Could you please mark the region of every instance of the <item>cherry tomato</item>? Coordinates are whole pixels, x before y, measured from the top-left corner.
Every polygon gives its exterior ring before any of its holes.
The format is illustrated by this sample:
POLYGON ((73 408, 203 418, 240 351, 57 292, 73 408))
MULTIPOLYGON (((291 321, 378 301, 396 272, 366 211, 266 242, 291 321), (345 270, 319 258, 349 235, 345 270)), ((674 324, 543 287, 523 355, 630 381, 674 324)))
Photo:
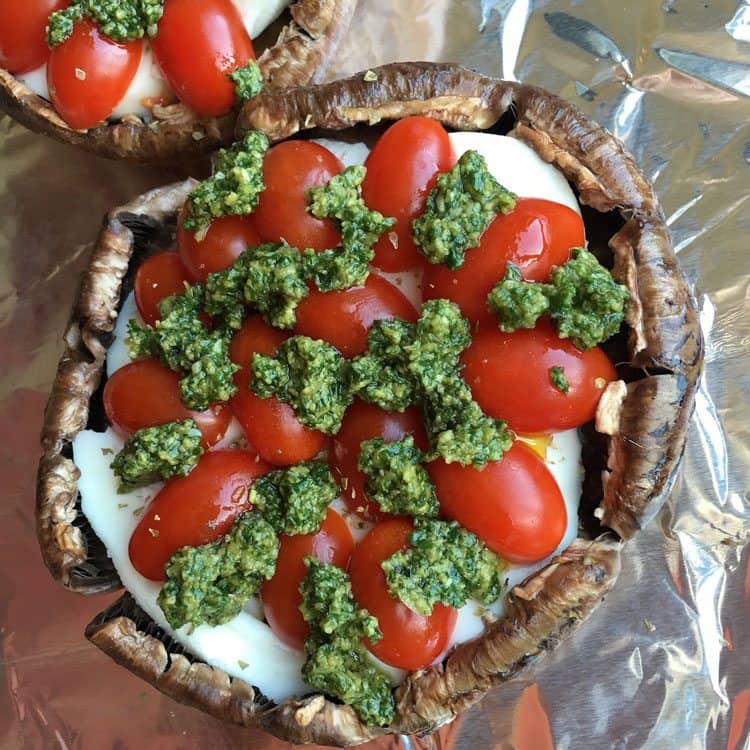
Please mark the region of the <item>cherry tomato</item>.
POLYGON ((375 644, 365 643, 369 650, 381 660, 393 666, 409 670, 419 669, 431 664, 448 646, 457 620, 457 609, 440 604, 436 604, 431 615, 425 616, 413 611, 389 593, 381 562, 407 545, 413 528, 411 521, 403 518, 395 518, 379 522, 356 547, 351 559, 349 572, 354 596, 358 604, 377 618, 383 638, 375 644))
POLYGON ((559 486, 543 461, 533 451, 516 442, 500 461, 489 463, 481 470, 439 460, 428 463, 427 469, 436 487, 437 496, 443 513, 477 535, 489 548, 508 561, 516 563, 531 563, 542 559, 554 551, 565 533, 567 522, 567 512, 559 486))
POLYGON ((558 431, 579 426, 594 418, 597 405, 607 383, 617 378, 614 366, 599 347, 580 352, 570 340, 559 338, 549 322, 542 318, 534 329, 522 329, 508 334, 492 326, 482 327, 461 357, 464 367, 463 376, 480 406, 490 416, 505 419, 515 432, 532 433, 558 431), (555 387, 550 378, 551 367, 561 367, 570 387, 567 395, 555 387))
POLYGON ((311 188, 326 185, 333 176, 343 171, 343 164, 334 154, 321 145, 308 141, 295 140, 281 143, 271 148, 264 157, 263 172, 265 186, 253 215, 257 229, 262 239, 267 242, 278 242, 283 238, 289 244, 300 249, 312 248, 317 251, 336 247, 341 239, 331 219, 318 219, 308 212, 307 191, 311 188))
POLYGON ((238 8, 232 0, 166 0, 157 35, 151 42, 155 56, 167 80, 179 99, 200 116, 220 116, 229 111, 235 103, 234 84, 227 75, 255 58, 251 41, 238 8))
POLYGON ((177 550, 185 546, 197 546, 216 540, 228 532, 237 516, 242 512, 250 509, 249 490, 255 478, 269 471, 271 467, 259 459, 253 452, 240 450, 217 450, 205 453, 187 476, 173 479, 167 482, 150 503, 130 539, 129 554, 132 563, 138 572, 152 580, 165 580, 164 565, 177 550))
POLYGON ((162 252, 149 257, 140 265, 136 273, 134 287, 136 304, 143 319, 147 324, 152 325, 160 318, 158 303, 165 298, 185 291, 185 284, 189 282, 187 272, 177 252, 162 252))
POLYGON ((396 286, 376 274, 370 274, 364 285, 344 290, 324 293, 312 288, 309 296, 302 300, 297 308, 295 332, 332 343, 345 357, 352 357, 364 352, 367 347, 367 334, 374 321, 398 317, 415 323, 417 319, 417 310, 396 286))
POLYGON ((143 45, 142 39, 126 43, 118 43, 100 34, 97 27, 87 18, 76 23, 69 38, 51 50, 47 70, 47 81, 51 100, 58 114, 73 128, 82 130, 94 127, 108 118, 127 91, 138 69, 141 60, 143 45))
POLYGON ((285 643, 294 648, 301 649, 310 630, 299 609, 302 598, 298 588, 306 573, 305 558, 311 556, 320 562, 333 564, 345 570, 354 547, 352 536, 346 523, 339 514, 329 508, 320 529, 315 534, 280 536, 280 544, 275 573, 272 578, 263 583, 260 594, 266 620, 276 635, 285 643))
POLYGON ((140 429, 179 420, 190 418, 194 419, 203 436, 202 445, 207 448, 217 443, 224 435, 230 423, 232 414, 226 404, 216 404, 201 412, 188 410, 183 404, 180 397, 178 374, 165 367, 157 360, 147 359, 130 363, 119 369, 107 380, 103 393, 104 406, 108 421, 121 433, 129 435, 140 429))
POLYGON ((290 335, 267 325, 258 314, 248 318, 234 336, 230 345, 230 359, 243 368, 233 376, 239 391, 230 399, 230 408, 240 423, 248 439, 264 460, 279 466, 286 466, 310 459, 319 453, 326 446, 326 436, 321 432, 309 429, 299 422, 292 407, 274 397, 262 399, 249 389, 250 363, 255 352, 272 355, 278 346, 290 335))
POLYGON ((441 264, 424 263, 423 291, 426 299, 446 298, 456 302, 464 313, 472 322, 492 317, 486 302, 487 296, 498 280, 504 276, 509 261, 520 267, 523 278, 532 281, 547 281, 552 267, 564 263, 568 258, 572 247, 583 246, 585 240, 584 227, 581 217, 569 207, 543 199, 521 198, 511 213, 498 215, 483 234, 478 247, 467 251, 462 267, 454 271, 441 264))
POLYGON ((375 246, 374 265, 386 271, 402 271, 419 265, 421 256, 412 238, 410 223, 423 212, 427 195, 434 185, 438 173, 448 171, 456 162, 448 134, 440 123, 425 117, 413 116, 398 121, 389 127, 378 140, 365 163, 367 173, 362 186, 363 197, 367 206, 397 220, 392 230, 381 236, 375 246))
POLYGON ((210 273, 222 271, 232 265, 235 261, 248 247, 260 245, 260 238, 254 226, 252 218, 248 216, 229 216, 213 219, 204 238, 198 242, 194 233, 184 229, 182 225, 184 209, 178 220, 177 231, 178 252, 186 271, 192 282, 203 282, 210 273))
POLYGON ((428 444, 420 411, 415 407, 409 407, 403 413, 389 412, 370 404, 357 400, 346 411, 340 430, 334 438, 329 460, 333 473, 342 488, 342 496, 348 508, 353 512, 367 519, 376 520, 387 517, 380 509, 378 505, 368 499, 364 488, 365 476, 357 467, 361 443, 366 440, 377 437, 381 437, 388 442, 399 440, 407 435, 413 435, 417 446, 422 450, 427 450, 428 444))
POLYGON ((28 72, 42 65, 48 58, 51 49, 47 46, 45 31, 50 13, 68 6, 68 0, 0 0, 0 68, 4 68, 14 75, 28 72))

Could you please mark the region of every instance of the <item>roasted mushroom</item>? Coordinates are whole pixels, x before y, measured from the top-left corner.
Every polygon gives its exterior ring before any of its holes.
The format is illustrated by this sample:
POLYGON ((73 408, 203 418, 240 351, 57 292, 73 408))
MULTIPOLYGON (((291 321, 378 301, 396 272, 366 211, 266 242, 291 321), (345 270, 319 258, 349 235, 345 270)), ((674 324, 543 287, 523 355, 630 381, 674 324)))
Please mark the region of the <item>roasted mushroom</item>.
MULTIPOLYGON (((593 209, 585 215, 593 252, 614 254, 614 276, 632 292, 626 331, 616 342, 621 378, 606 391, 584 448, 588 477, 580 513, 580 536, 557 558, 508 594, 505 614, 477 638, 455 648, 442 663, 410 674, 395 691, 396 718, 388 728, 365 726, 352 709, 318 694, 273 704, 254 687, 192 657, 154 624, 127 593, 87 627, 87 637, 118 661, 169 696, 243 726, 259 726, 286 740, 348 746, 391 732, 427 734, 481 699, 488 689, 509 679, 537 660, 591 613, 617 581, 621 545, 655 514, 667 496, 681 456, 702 360, 702 342, 693 301, 673 255, 661 208, 653 190, 621 143, 570 104, 536 87, 490 79, 452 65, 413 63, 390 65, 328 85, 264 93, 245 106, 238 121, 238 135, 254 127, 277 141, 304 130, 339 130, 417 114, 428 115, 455 129, 490 129, 517 137, 562 171, 577 190, 580 201, 593 209), (603 244, 594 238, 606 232, 603 244)), ((83 279, 66 335, 66 345, 45 416, 37 501, 38 534, 45 560, 54 577, 69 589, 84 593, 116 590, 121 585, 102 544, 92 533, 80 511, 76 484, 79 473, 71 458, 70 441, 80 430, 102 423, 101 398, 97 395, 108 344, 120 303, 132 280, 132 268, 153 249, 173 240, 177 212, 194 183, 188 181, 151 192, 109 214, 83 279)))

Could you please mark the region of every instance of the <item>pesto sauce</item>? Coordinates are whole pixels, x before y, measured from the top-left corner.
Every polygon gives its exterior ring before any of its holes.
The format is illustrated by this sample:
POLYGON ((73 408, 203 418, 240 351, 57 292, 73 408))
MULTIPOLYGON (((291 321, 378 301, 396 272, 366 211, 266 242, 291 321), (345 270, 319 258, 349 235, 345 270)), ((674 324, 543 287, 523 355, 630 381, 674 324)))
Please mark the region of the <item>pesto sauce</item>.
POLYGON ((128 492, 139 486, 163 479, 186 475, 195 465, 203 452, 201 445, 201 433, 193 419, 180 420, 138 430, 128 439, 111 464, 112 469, 119 480, 118 492, 128 492))
POLYGON ((306 683, 351 705, 365 723, 384 727, 392 721, 395 711, 394 701, 388 677, 373 665, 366 653, 362 640, 366 638, 373 644, 382 638, 376 619, 365 610, 357 608, 348 575, 335 565, 321 563, 309 557, 305 561, 308 571, 300 586, 302 597, 300 609, 311 631, 305 642, 306 660, 301 671, 306 683))
POLYGON ((165 567, 166 581, 158 595, 158 603, 172 628, 178 628, 188 623, 216 625, 226 622, 240 613, 251 596, 258 592, 263 581, 273 576, 280 542, 273 528, 259 513, 251 511, 239 516, 228 533, 217 541, 195 547, 183 547, 170 558, 165 567))
POLYGON ((326 462, 320 461, 309 461, 284 469, 272 471, 260 477, 254 481, 250 491, 250 502, 261 511, 263 515, 278 533, 288 535, 316 533, 326 516, 328 506, 339 494, 339 489, 326 462))
POLYGON ((549 310, 549 301, 545 285, 530 283, 523 280, 519 268, 508 262, 506 272, 503 278, 488 295, 488 305, 497 317, 500 330, 510 332, 524 328, 528 329, 534 327, 539 318, 549 310))
POLYGON ((457 522, 417 518, 410 539, 410 546, 397 552, 381 563, 390 593, 416 612, 425 615, 431 614, 435 603, 441 603, 458 608, 474 597, 486 605, 496 600, 502 592, 505 565, 501 559, 483 545, 475 535, 459 526, 457 522))
POLYGON ((386 442, 380 437, 361 442, 358 467, 366 476, 365 489, 370 499, 376 502, 383 512, 401 515, 420 516, 437 516, 439 508, 434 486, 422 464, 423 453, 416 447, 412 436, 407 436, 398 441, 386 442))
POLYGON ((561 392, 564 394, 568 394, 569 390, 569 384, 564 373, 564 368, 560 366, 554 366, 549 369, 549 376, 551 384, 561 392))
POLYGON ((436 186, 429 192, 424 213, 412 223, 414 242, 431 263, 443 263, 454 271, 463 264, 465 250, 476 247, 483 232, 498 213, 509 213, 515 206, 515 195, 499 184, 490 172, 483 157, 476 151, 471 150, 464 153, 451 170, 438 176, 436 186))
POLYGON ((263 77, 259 65, 254 60, 250 60, 245 66, 236 69, 228 74, 228 78, 235 84, 235 97, 237 101, 241 103, 247 101, 258 94, 263 89, 263 77))
POLYGON ((298 335, 288 339, 281 344, 273 357, 255 353, 251 364, 252 376, 249 386, 261 399, 275 396, 280 400, 291 405, 299 421, 311 429, 316 429, 331 435, 339 431, 345 410, 353 399, 348 384, 349 363, 334 347, 325 342, 298 335))

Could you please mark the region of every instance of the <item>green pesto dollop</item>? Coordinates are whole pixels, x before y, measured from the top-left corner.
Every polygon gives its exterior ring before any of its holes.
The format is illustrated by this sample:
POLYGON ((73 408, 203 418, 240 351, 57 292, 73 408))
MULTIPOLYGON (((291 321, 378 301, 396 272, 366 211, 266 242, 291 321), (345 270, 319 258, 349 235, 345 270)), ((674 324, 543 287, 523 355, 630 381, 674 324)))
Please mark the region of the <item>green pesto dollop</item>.
POLYGON ((308 274, 322 292, 343 289, 364 283, 368 276, 370 263, 374 256, 373 246, 383 232, 395 225, 395 219, 386 217, 366 206, 361 193, 361 184, 366 173, 364 165, 349 166, 342 172, 331 179, 327 185, 310 189, 308 193, 309 205, 307 210, 317 218, 332 218, 337 225, 341 235, 341 243, 339 247, 316 252, 309 250, 305 251, 308 274))
POLYGON ((68 39, 72 33, 74 25, 85 17, 94 22, 102 34, 117 42, 123 43, 142 38, 146 34, 152 37, 156 35, 157 25, 163 13, 163 0, 74 0, 69 6, 54 12, 49 17, 46 32, 47 44, 51 47, 57 46, 68 39))
POLYGON ((352 398, 348 384, 349 365, 346 359, 332 346, 326 342, 299 335, 290 338, 281 344, 273 357, 255 353, 251 364, 252 374, 250 387, 261 398, 276 397, 292 406, 298 419, 306 426, 332 435, 339 431, 344 413, 352 398))
POLYGON ((425 615, 431 614, 435 604, 440 603, 459 608, 472 597, 488 605, 500 596, 503 586, 504 562, 484 546, 474 534, 460 527, 458 523, 431 519, 416 519, 415 526, 410 538, 410 546, 396 553, 381 563, 390 593, 416 612, 425 615))
POLYGON ((220 149, 217 155, 212 176, 200 183, 189 195, 186 204, 187 211, 183 223, 184 228, 199 234, 205 231, 213 218, 224 216, 249 214, 257 207, 259 196, 265 187, 262 168, 264 155, 270 145, 267 136, 260 131, 252 131, 228 149, 220 149))
POLYGON ((302 676, 306 683, 351 705, 365 723, 380 726, 390 724, 395 712, 394 702, 388 677, 369 660, 362 642, 363 637, 375 644, 382 636, 376 620, 366 610, 357 608, 348 575, 338 567, 306 558, 307 573, 300 586, 302 596, 301 611, 310 628, 310 633, 305 643, 306 660, 302 669, 302 676))
POLYGON ((561 392, 565 394, 569 393, 569 384, 564 372, 564 368, 560 366, 554 366, 549 369, 549 376, 551 384, 561 392))
POLYGON ((505 276, 488 295, 488 303, 497 317, 500 329, 508 332, 523 328, 533 328, 541 314, 549 314, 560 338, 570 338, 578 349, 587 350, 616 334, 624 318, 625 305, 629 297, 628 288, 615 282, 608 270, 602 266, 593 254, 583 248, 573 248, 571 257, 564 265, 554 267, 548 284, 523 281, 516 269, 509 268, 505 276))
POLYGON ((421 463, 424 457, 421 451, 416 447, 412 436, 406 436, 400 440, 386 443, 382 438, 375 438, 361 442, 358 467, 366 476, 365 488, 369 498, 376 502, 382 511, 394 514, 416 516, 437 516, 439 508, 434 486, 421 463))
POLYGON ((488 169, 485 160, 478 152, 471 150, 464 153, 451 170, 438 176, 436 186, 429 192, 424 213, 412 223, 414 242, 431 263, 443 263, 454 270, 462 266, 466 250, 476 247, 483 232, 498 213, 509 213, 515 206, 515 195, 497 182, 488 169))
POLYGON ((255 480, 250 491, 250 502, 257 507, 278 533, 289 535, 316 533, 325 518, 328 504, 339 495, 339 489, 326 462, 320 461, 310 461, 295 465, 289 468, 272 471, 255 480))
POLYGON ((279 540, 272 526, 259 513, 252 511, 239 516, 228 533, 217 541, 195 547, 183 547, 170 558, 165 567, 166 580, 158 596, 158 603, 172 628, 178 628, 188 623, 216 625, 226 622, 239 614, 251 596, 258 592, 263 581, 273 576, 279 545, 279 540))
POLYGON ((236 69, 228 74, 229 79, 235 84, 235 97, 238 102, 242 103, 257 95, 263 89, 263 77, 259 65, 254 60, 250 60, 245 66, 236 69))
POLYGON ((138 430, 128 439, 113 461, 111 467, 119 480, 118 492, 127 492, 138 486, 163 479, 186 475, 195 465, 203 452, 201 445, 201 433, 193 419, 188 418, 138 430))

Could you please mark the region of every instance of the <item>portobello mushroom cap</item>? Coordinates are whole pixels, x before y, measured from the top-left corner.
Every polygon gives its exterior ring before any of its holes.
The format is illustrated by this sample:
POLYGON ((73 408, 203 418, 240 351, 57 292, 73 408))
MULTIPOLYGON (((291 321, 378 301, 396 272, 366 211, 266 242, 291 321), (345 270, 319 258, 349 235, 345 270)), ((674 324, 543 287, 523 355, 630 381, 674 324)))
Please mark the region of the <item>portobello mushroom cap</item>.
MULTIPOLYGON (((153 121, 148 124, 136 115, 128 115, 120 121, 86 130, 74 130, 58 115, 51 103, 33 92, 7 71, 0 67, 0 109, 33 131, 48 135, 62 142, 79 146, 102 156, 141 163, 168 162, 179 158, 207 154, 231 142, 239 107, 220 117, 200 117, 182 103, 152 106, 153 121)), ((339 44, 348 28, 358 0, 296 0, 288 9, 292 20, 282 28, 274 44, 263 51, 257 60, 267 88, 281 88, 321 82, 334 57, 339 44)))
MULTIPOLYGON (((324 86, 263 93, 245 105, 238 121, 238 134, 257 127, 277 141, 306 129, 335 130, 418 114, 435 118, 452 129, 491 129, 518 137, 562 171, 577 190, 580 202, 593 208, 587 226, 590 247, 600 255, 610 253, 615 277, 629 288, 632 297, 622 331, 614 341, 621 379, 606 387, 594 426, 583 430, 587 475, 580 512, 579 538, 549 564, 507 594, 505 614, 478 637, 455 648, 441 664, 411 673, 395 691, 396 718, 388 728, 363 725, 352 708, 318 694, 273 703, 250 685, 194 658, 155 625, 127 593, 87 627, 86 636, 114 659, 168 695, 225 720, 262 728, 289 741, 347 746, 388 733, 428 733, 480 700, 488 689, 507 680, 537 660, 593 611, 617 580, 621 545, 653 516, 665 500, 681 456, 702 360, 702 343, 694 303, 674 257, 659 200, 623 145, 572 105, 536 87, 489 78, 449 64, 407 63, 389 65, 324 86), (597 244, 595 224, 605 229, 605 242, 597 244)), ((38 536, 45 561, 53 576, 71 590, 88 594, 119 589, 121 584, 101 542, 96 538, 81 512, 70 440, 82 429, 104 427, 99 386, 119 305, 132 284, 133 269, 147 253, 173 242, 177 212, 196 182, 190 180, 147 193, 108 215, 83 278, 65 338, 66 343, 45 415, 37 499, 38 536)))

